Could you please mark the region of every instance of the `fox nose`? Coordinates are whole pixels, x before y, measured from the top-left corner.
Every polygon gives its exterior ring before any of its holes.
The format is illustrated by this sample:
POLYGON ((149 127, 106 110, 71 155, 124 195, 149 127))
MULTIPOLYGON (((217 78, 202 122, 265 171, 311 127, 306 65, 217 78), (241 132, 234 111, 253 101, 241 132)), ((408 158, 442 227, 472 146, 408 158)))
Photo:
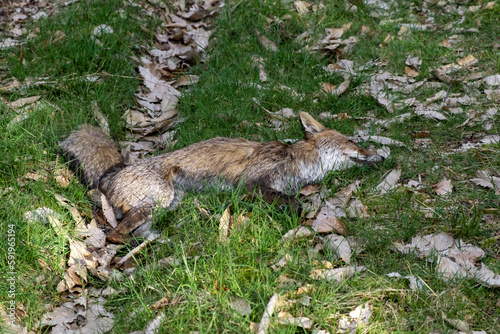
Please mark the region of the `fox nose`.
POLYGON ((373 154, 368 156, 367 159, 370 163, 375 163, 382 162, 385 158, 383 156, 376 153, 373 154))
POLYGON ((370 152, 366 154, 358 154, 354 156, 350 156, 350 159, 356 163, 360 164, 371 165, 375 164, 384 160, 384 157, 378 154, 373 152, 370 152))

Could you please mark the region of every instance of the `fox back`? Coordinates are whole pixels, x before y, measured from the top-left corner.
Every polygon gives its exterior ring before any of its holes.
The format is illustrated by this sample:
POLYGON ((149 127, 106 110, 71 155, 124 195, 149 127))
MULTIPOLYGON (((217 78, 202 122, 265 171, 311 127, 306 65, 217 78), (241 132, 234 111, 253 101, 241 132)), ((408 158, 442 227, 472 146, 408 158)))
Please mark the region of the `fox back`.
POLYGON ((356 164, 374 164, 384 159, 375 152, 365 150, 338 132, 327 128, 312 118, 309 114, 301 112, 300 119, 306 139, 291 145, 287 145, 277 141, 263 143, 251 141, 241 138, 215 138, 193 144, 182 149, 151 159, 151 163, 160 164, 162 169, 168 169, 175 166, 182 170, 182 174, 177 177, 175 182, 182 188, 199 190, 208 185, 226 188, 234 186, 242 182, 248 187, 260 185, 285 193, 291 193, 306 184, 320 180, 330 171, 347 168, 356 164))

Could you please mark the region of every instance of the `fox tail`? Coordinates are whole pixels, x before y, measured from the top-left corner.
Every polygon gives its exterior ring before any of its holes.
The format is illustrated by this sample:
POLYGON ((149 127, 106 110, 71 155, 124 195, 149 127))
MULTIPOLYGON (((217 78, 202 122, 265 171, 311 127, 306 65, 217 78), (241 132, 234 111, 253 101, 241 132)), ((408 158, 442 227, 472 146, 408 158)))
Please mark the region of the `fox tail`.
POLYGON ((97 187, 101 178, 105 175, 123 168, 125 166, 125 162, 117 147, 116 143, 112 140, 98 128, 86 125, 75 131, 66 139, 58 144, 69 163, 71 169, 76 171, 82 182, 92 188, 97 187))

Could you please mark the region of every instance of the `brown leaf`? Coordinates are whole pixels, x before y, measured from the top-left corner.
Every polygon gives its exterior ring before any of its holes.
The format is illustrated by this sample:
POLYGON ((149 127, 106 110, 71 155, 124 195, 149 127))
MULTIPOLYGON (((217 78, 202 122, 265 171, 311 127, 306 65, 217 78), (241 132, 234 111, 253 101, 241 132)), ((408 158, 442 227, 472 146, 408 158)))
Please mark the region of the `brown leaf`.
POLYGON ((55 171, 54 173, 54 177, 57 184, 62 187, 67 187, 74 176, 74 173, 70 170, 65 167, 64 168, 60 168, 55 171))
POLYGON ((275 52, 279 49, 278 48, 275 42, 272 41, 264 35, 256 31, 256 34, 259 41, 262 46, 268 50, 275 52))
POLYGON ((447 48, 450 48, 451 46, 450 41, 449 43, 448 39, 446 39, 442 41, 440 45, 447 48))
POLYGON ((347 229, 345 225, 341 220, 336 217, 328 217, 315 224, 313 222, 312 228, 318 233, 327 233, 334 232, 342 235, 346 235, 347 233, 347 229))
POLYGON ((175 88, 176 88, 180 86, 184 86, 196 84, 199 80, 199 76, 195 75, 186 75, 180 77, 173 82, 172 82, 171 86, 175 88))
POLYGON ((316 192, 316 190, 321 186, 319 185, 307 185, 307 186, 303 188, 300 192, 301 195, 305 196, 309 196, 314 193, 316 192))
POLYGON ((363 25, 361 29, 361 35, 370 35, 372 31, 371 30, 368 26, 364 25, 363 25))
POLYGON ((465 57, 457 60, 457 64, 461 66, 462 67, 468 67, 478 62, 478 58, 477 60, 473 55, 469 55, 465 57))
POLYGON ((453 186, 452 185, 450 180, 444 180, 440 182, 432 186, 432 187, 439 196, 448 196, 452 191, 453 186))
POLYGON ((407 26, 401 26, 401 27, 397 34, 399 36, 401 36, 408 33, 409 29, 407 26))
POLYGON ((412 137, 415 138, 426 138, 430 136, 430 131, 414 131, 416 132, 412 132, 412 137))
POLYGON ((226 208, 219 222, 219 241, 222 243, 227 243, 229 240, 228 236, 231 223, 231 216, 230 212, 229 207, 227 208, 226 208))
POLYGON ((330 282, 334 281, 335 282, 341 282, 348 278, 353 276, 356 272, 360 272, 366 270, 366 268, 362 266, 357 266, 355 267, 349 266, 343 267, 332 269, 315 269, 311 271, 309 277, 315 280, 326 280, 330 282))
POLYGON ((33 96, 29 97, 23 98, 5 104, 8 105, 6 106, 13 108, 20 108, 28 104, 32 104, 37 101, 42 97, 40 96, 33 96))
POLYGON ((405 66, 405 71, 406 75, 408 75, 410 77, 416 77, 420 74, 417 71, 408 66, 405 66))
POLYGON ((309 8, 311 5, 311 4, 305 1, 295 1, 293 4, 294 8, 295 8, 299 15, 301 15, 305 14, 309 12, 309 8))
POLYGON ((332 94, 337 88, 337 86, 333 84, 326 82, 325 82, 321 84, 322 89, 327 93, 332 94))
POLYGON ((104 193, 101 193, 101 198, 102 210, 105 217, 109 224, 114 228, 116 228, 118 224, 112 207, 109 203, 104 193))

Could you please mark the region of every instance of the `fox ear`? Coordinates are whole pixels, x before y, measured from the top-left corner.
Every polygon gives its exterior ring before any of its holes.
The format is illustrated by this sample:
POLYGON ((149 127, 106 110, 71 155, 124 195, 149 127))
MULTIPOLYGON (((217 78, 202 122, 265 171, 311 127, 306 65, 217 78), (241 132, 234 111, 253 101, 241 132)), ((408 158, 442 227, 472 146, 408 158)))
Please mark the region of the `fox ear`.
POLYGON ((326 130, 326 127, 324 126, 307 113, 303 112, 299 112, 299 115, 302 127, 305 134, 307 136, 313 135, 322 132, 326 130))

